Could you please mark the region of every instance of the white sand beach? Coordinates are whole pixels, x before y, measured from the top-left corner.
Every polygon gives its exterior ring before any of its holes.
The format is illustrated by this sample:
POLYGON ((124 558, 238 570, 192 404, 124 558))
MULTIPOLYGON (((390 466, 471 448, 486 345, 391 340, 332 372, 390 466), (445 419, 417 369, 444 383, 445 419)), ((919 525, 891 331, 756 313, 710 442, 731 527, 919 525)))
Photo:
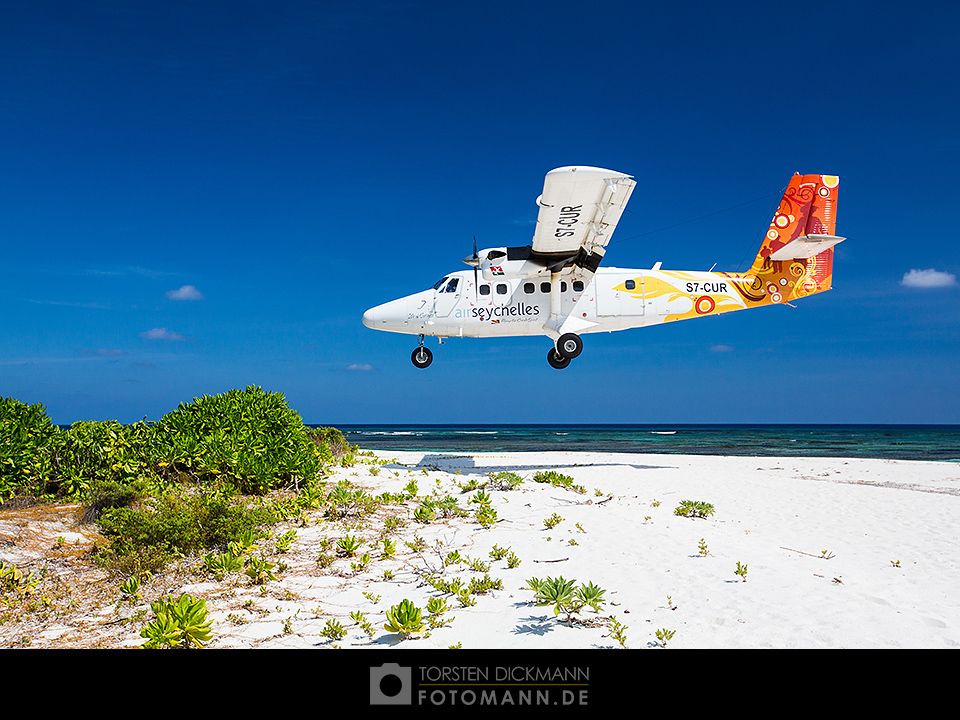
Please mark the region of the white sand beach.
MULTIPOLYGON (((354 574, 347 559, 338 560, 333 573, 318 573, 315 566, 289 570, 277 584, 289 592, 290 600, 277 602, 277 587, 245 624, 231 624, 225 596, 222 605, 200 586, 183 588, 206 597, 216 619, 213 647, 472 648, 524 649, 661 648, 657 630, 673 631, 666 648, 948 648, 960 646, 960 464, 903 461, 572 453, 534 453, 465 455, 400 452, 374 476, 366 465, 340 469, 336 475, 374 492, 399 492, 413 478, 420 493, 455 494, 465 509, 472 493, 460 494, 460 484, 507 469, 527 479, 516 491, 489 490, 498 521, 487 530, 470 517, 421 524, 410 519, 397 536, 398 555, 383 560, 371 545, 372 562, 354 574), (411 640, 383 629, 386 610, 406 598, 422 609, 430 597, 443 595, 422 581, 427 567, 449 578, 483 577, 463 564, 443 566, 440 558, 456 550, 462 557, 490 562, 489 577, 502 580, 503 588, 473 596, 477 603, 465 608, 447 594, 450 623, 411 640), (526 580, 551 576, 593 583, 606 591, 600 614, 586 607, 570 627, 550 607, 536 605, 526 580), (585 494, 529 480, 540 469, 553 469, 573 477, 585 494), (705 501, 716 508, 707 518, 686 518, 673 513, 682 500, 705 501), (331 617, 341 623, 348 635, 334 642, 320 633, 331 617), (489 557, 493 547, 509 548, 521 562, 516 568, 489 557), (355 610, 364 613, 375 631, 369 636, 349 617, 355 610), (416 554, 403 543, 418 534, 428 549, 416 554), (626 627, 620 642, 610 636, 610 616, 626 627), (555 514, 563 519, 549 529, 543 522, 555 514), (746 576, 735 575, 738 563, 747 567, 746 576)), ((335 536, 323 522, 298 530, 298 544, 335 536)))
MULTIPOLYGON (((663 648, 667 630, 666 648, 950 648, 960 646, 960 464, 880 460, 733 457, 588 453, 439 454, 378 452, 382 461, 337 468, 330 482, 344 481, 373 495, 402 492, 413 479, 419 499, 383 507, 374 515, 341 523, 315 510, 294 526, 297 537, 287 552, 269 559, 286 564, 275 580, 255 585, 240 573, 221 581, 197 582, 197 574, 170 575, 161 591, 204 597, 212 620, 210 648, 517 649, 663 648), (537 606, 527 580, 559 576, 605 589, 599 613, 585 607, 570 626, 548 606, 537 606), (446 624, 409 639, 385 629, 386 611, 406 598, 424 611, 431 596, 447 598, 446 624), (526 480, 514 490, 486 490, 498 520, 490 527, 481 526, 462 486, 501 471, 513 471, 526 480), (476 603, 467 606, 425 582, 431 574, 444 580, 489 578, 503 587, 471 596, 476 603), (423 496, 454 496, 468 515, 422 523, 412 517, 423 496), (358 557, 338 557, 321 569, 320 554, 335 555, 335 542, 346 535, 363 536, 370 561, 361 568, 358 557), (531 480, 537 470, 554 470, 572 477, 584 493, 531 480), (705 518, 680 517, 673 512, 684 499, 711 503, 715 512, 705 518), (397 554, 385 558, 378 541, 387 516, 403 521, 392 535, 397 554), (490 557, 494 546, 511 551, 520 565, 490 557), (334 639, 324 632, 332 622, 341 624, 346 635, 334 639), (462 562, 444 565, 442 559, 457 551, 462 562), (486 570, 467 567, 470 560, 490 563, 486 570), (612 617, 621 625, 622 635, 614 638, 612 617), (412 550, 416 536, 424 549, 412 550)), ((161 588, 147 585, 140 608, 113 601, 81 624, 65 622, 30 630, 33 647, 97 646, 135 647, 145 642, 139 633, 161 588)), ((7 635, 29 631, 7 627, 7 635)))

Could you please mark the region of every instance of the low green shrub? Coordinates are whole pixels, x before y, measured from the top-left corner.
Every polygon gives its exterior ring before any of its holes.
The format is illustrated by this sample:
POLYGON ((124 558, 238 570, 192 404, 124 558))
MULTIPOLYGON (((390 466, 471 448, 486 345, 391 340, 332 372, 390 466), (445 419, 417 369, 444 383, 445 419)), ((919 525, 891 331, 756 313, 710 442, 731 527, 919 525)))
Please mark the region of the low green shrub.
POLYGON ((119 557, 151 550, 153 554, 170 557, 214 549, 226 549, 229 543, 241 540, 245 533, 258 532, 259 527, 281 520, 269 506, 250 506, 223 493, 198 494, 183 491, 149 499, 142 506, 109 508, 104 511, 99 522, 101 531, 111 541, 110 554, 119 557))
POLYGON ((324 444, 318 445, 298 414, 289 408, 282 394, 266 392, 250 385, 244 390, 232 390, 221 395, 201 397, 163 416, 154 426, 154 444, 158 454, 158 465, 167 476, 187 480, 228 482, 241 494, 263 494, 274 488, 289 485, 301 479, 311 479, 322 473, 324 460, 333 457, 324 444))
POLYGON ((159 572, 175 556, 224 549, 250 531, 262 537, 261 528, 298 513, 304 507, 317 507, 326 500, 341 515, 369 513, 379 502, 362 491, 343 491, 331 499, 324 488, 325 465, 335 457, 352 457, 352 449, 336 428, 308 428, 281 394, 250 386, 218 395, 197 397, 154 422, 141 421, 127 426, 112 420, 79 422, 64 430, 53 424, 41 404, 29 405, 10 398, 0 398, 0 503, 18 494, 42 499, 80 501, 84 506, 82 521, 97 522, 110 545, 96 548, 93 556, 104 568, 127 575, 159 572), (295 497, 269 503, 255 497, 291 485, 298 491, 295 497))
POLYGON ((25 489, 32 493, 42 485, 44 478, 49 475, 49 456, 42 453, 61 431, 52 422, 42 404, 29 405, 12 398, 0 398, 0 503, 25 489))
POLYGON ((308 427, 308 434, 320 450, 321 454, 325 459, 339 462, 346 457, 355 455, 358 448, 350 445, 340 430, 332 427, 308 427))
POLYGON ((524 481, 518 474, 508 471, 495 472, 488 475, 491 489, 507 491, 516 490, 524 481))
POLYGON ((277 487, 307 485, 323 475, 323 466, 347 445, 341 433, 333 428, 311 429, 304 425, 299 414, 289 407, 282 393, 268 392, 253 386, 186 402, 154 423, 142 421, 128 426, 112 420, 76 422, 66 431, 52 424, 42 404, 28 405, 11 398, 0 398, 0 502, 18 492, 86 501, 101 483, 129 484, 139 480, 155 480, 229 483, 240 494, 263 494, 277 487))
POLYGON ((585 488, 579 485, 574 484, 574 479, 570 476, 551 470, 541 471, 536 472, 533 477, 533 482, 550 484, 559 487, 572 490, 581 494, 585 494, 585 488))

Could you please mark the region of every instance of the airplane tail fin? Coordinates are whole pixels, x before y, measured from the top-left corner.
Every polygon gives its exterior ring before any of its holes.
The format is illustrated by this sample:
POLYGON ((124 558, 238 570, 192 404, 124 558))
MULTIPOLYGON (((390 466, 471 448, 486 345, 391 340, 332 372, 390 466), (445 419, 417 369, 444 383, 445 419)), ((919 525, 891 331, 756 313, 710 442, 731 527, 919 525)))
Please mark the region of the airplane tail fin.
POLYGON ((789 287, 780 288, 779 294, 785 301, 831 289, 832 282, 833 247, 844 239, 835 235, 839 177, 829 175, 794 175, 790 180, 749 273, 755 278, 756 290, 762 291, 768 280, 776 276, 778 285, 785 286, 783 279, 789 278, 789 287))

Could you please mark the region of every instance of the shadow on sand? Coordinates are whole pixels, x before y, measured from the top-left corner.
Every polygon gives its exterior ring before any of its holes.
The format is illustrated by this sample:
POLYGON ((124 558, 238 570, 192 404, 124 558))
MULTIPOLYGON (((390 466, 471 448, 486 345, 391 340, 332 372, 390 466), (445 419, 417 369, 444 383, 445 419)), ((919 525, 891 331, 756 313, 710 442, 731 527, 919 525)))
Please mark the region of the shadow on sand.
MULTIPOLYGON (((677 469, 676 465, 652 465, 623 462, 557 463, 528 464, 524 465, 514 463, 496 464, 477 464, 478 459, 485 459, 469 455, 460 455, 426 454, 413 467, 446 472, 459 472, 466 475, 476 474, 483 475, 502 471, 515 472, 532 471, 552 469, 583 467, 601 467, 605 466, 630 467, 637 469, 677 469)), ((398 463, 389 463, 385 467, 411 467, 398 463)))

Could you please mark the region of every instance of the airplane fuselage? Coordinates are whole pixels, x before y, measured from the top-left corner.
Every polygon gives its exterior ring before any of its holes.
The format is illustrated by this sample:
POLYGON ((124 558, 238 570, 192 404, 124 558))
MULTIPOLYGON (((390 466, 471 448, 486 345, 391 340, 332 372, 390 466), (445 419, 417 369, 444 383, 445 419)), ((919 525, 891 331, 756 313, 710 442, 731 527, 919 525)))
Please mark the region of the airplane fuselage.
POLYGON ((708 272, 599 268, 587 283, 569 278, 552 283, 549 277, 482 279, 474 287, 474 272, 467 270, 448 274, 433 288, 383 304, 367 311, 363 317, 364 324, 371 328, 399 333, 441 337, 479 337, 559 334, 559 327, 551 324, 559 315, 579 334, 623 330, 741 309, 759 304, 775 304, 793 298, 800 277, 785 269, 759 287, 756 276, 708 272), (554 285, 559 285, 559 302, 553 297, 554 285))

